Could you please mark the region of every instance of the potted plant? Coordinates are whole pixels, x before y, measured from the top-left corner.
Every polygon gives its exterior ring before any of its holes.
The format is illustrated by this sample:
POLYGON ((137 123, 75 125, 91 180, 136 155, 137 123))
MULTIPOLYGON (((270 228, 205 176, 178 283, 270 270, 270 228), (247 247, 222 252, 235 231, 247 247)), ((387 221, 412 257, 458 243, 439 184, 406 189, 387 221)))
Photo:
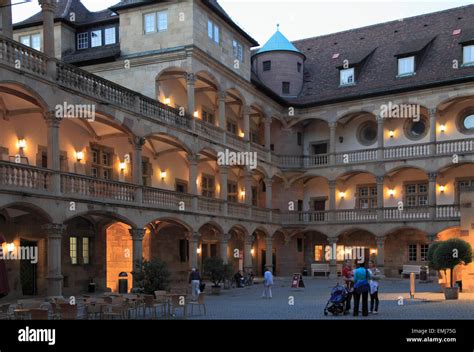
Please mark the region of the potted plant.
POLYGON ((149 261, 144 260, 142 263, 141 271, 137 272, 132 272, 137 282, 139 287, 133 289, 138 292, 143 292, 147 294, 152 294, 156 291, 161 290, 168 290, 170 282, 170 273, 166 263, 158 259, 152 259, 149 261))
POLYGON ((209 278, 209 279, 213 284, 211 287, 211 293, 216 295, 220 294, 221 287, 220 284, 226 277, 226 265, 224 265, 222 258, 216 257, 205 258, 203 265, 203 272, 205 276, 209 278))
POLYGON ((454 238, 449 240, 438 243, 432 253, 432 261, 433 267, 444 271, 446 279, 446 286, 444 290, 446 300, 453 299, 458 299, 459 295, 459 287, 453 287, 453 276, 454 268, 458 265, 464 265, 472 262, 472 249, 469 243, 457 238, 454 238), (449 270, 449 280, 447 274, 446 270, 449 270))

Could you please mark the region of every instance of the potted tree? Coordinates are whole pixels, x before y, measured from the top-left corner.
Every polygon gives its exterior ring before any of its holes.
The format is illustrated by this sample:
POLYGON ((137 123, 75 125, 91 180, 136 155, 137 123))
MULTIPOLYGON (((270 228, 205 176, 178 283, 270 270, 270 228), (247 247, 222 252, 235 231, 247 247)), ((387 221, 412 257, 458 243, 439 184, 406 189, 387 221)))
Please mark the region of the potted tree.
POLYGON ((216 295, 220 294, 221 287, 220 283, 225 279, 226 273, 226 265, 224 265, 222 258, 216 257, 209 257, 204 260, 203 267, 203 272, 205 276, 209 278, 209 279, 213 284, 211 287, 211 293, 216 295))
POLYGON ((454 238, 438 244, 433 253, 432 263, 439 270, 443 270, 447 281, 444 291, 446 300, 454 299, 458 299, 459 295, 459 287, 453 287, 453 274, 454 268, 458 265, 464 265, 472 262, 472 249, 469 243, 457 238, 454 238), (449 280, 446 271, 449 270, 449 280))
POLYGON ((141 271, 137 272, 132 272, 137 282, 139 287, 133 289, 136 292, 143 292, 147 294, 152 294, 156 291, 161 290, 168 290, 170 282, 170 273, 166 263, 158 259, 152 259, 149 261, 144 260, 142 263, 141 271))

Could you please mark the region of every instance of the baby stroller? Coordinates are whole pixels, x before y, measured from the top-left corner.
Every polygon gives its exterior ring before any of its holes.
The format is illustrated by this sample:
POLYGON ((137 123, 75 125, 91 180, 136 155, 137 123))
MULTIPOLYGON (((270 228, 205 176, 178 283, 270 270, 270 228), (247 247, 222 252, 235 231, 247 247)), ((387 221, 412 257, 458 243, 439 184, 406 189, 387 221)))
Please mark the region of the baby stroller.
POLYGON ((331 295, 329 301, 328 301, 324 310, 324 315, 328 315, 328 311, 329 312, 334 315, 344 314, 345 310, 346 302, 348 295, 347 288, 341 285, 337 284, 331 291, 331 295))

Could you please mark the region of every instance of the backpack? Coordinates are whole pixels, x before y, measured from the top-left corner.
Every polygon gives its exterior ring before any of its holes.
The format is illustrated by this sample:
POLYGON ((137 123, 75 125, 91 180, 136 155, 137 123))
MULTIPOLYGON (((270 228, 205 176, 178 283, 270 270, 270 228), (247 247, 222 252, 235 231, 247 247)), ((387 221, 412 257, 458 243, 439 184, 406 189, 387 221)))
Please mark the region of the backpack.
POLYGON ((368 271, 369 270, 365 269, 366 273, 366 279, 357 281, 354 286, 355 291, 359 294, 368 292, 370 291, 370 287, 368 273, 368 271))

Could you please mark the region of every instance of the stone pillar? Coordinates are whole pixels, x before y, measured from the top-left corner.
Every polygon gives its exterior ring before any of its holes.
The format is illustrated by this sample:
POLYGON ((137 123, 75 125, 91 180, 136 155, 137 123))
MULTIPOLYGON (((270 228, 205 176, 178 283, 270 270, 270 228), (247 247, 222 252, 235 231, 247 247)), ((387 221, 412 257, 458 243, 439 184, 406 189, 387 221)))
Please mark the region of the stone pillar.
POLYGON ((192 130, 195 130, 195 119, 194 115, 195 109, 195 84, 196 78, 194 73, 188 73, 187 75, 186 73, 187 90, 188 108, 188 112, 191 118, 191 126, 192 130))
POLYGON ((224 263, 224 264, 228 264, 228 243, 231 237, 231 235, 229 234, 222 234, 220 244, 220 249, 221 257, 224 263))
POLYGON ((436 207, 437 203, 436 198, 436 183, 437 173, 433 172, 428 174, 429 183, 428 192, 428 204, 430 208, 429 210, 430 212, 430 217, 431 219, 435 219, 436 215, 436 207))
POLYGON ((265 267, 269 268, 272 273, 274 272, 273 257, 273 238, 269 236, 267 236, 266 239, 266 250, 265 267))
POLYGON ((269 150, 271 149, 271 128, 272 118, 270 117, 266 117, 264 120, 264 144, 266 149, 269 150))
POLYGON ((10 39, 13 39, 13 34, 12 15, 12 11, 11 0, 0 0, 1 14, 1 22, 2 26, 1 31, 1 35, 2 35, 10 39))
POLYGON ((378 221, 382 221, 383 219, 384 198, 384 176, 378 176, 376 177, 377 191, 377 217, 378 221))
POLYGON ((47 163, 48 169, 54 171, 51 180, 51 190, 54 195, 59 195, 60 191, 60 157, 59 134, 59 129, 61 120, 57 118, 54 111, 50 111, 43 114, 47 125, 47 163))
POLYGON ((53 224, 47 224, 41 227, 47 238, 47 274, 46 278, 47 282, 47 296, 62 296, 62 279, 63 281, 61 258, 62 257, 61 248, 62 237, 65 231, 66 227, 65 225, 51 223, 53 224))
POLYGON ((243 113, 244 133, 244 140, 248 142, 249 140, 250 142, 250 107, 248 106, 244 106, 243 109, 242 113, 243 113))
POLYGON ((194 196, 193 201, 193 210, 197 210, 197 202, 198 190, 197 186, 198 170, 198 163, 199 157, 198 155, 194 155, 192 156, 188 156, 189 168, 189 179, 188 177, 189 192, 194 196))
POLYGON ((272 186, 273 180, 269 178, 267 178, 263 181, 265 182, 266 196, 266 202, 265 204, 267 209, 273 209, 273 203, 272 186))
POLYGON ((226 131, 227 128, 226 123, 226 101, 227 93, 222 91, 221 90, 218 94, 218 98, 219 116, 219 127, 225 131, 226 131))
POLYGON ((384 275, 384 268, 385 260, 384 245, 386 237, 387 236, 377 236, 376 239, 377 251, 376 264, 382 275, 384 275))
POLYGON ((377 155, 377 159, 379 160, 383 160, 384 156, 384 120, 381 116, 377 116, 377 148, 378 146, 377 155))
POLYGON ((194 268, 199 269, 198 264, 198 254, 197 252, 199 240, 201 235, 198 231, 192 231, 194 232, 188 234, 187 238, 189 242, 189 257, 190 255, 189 261, 190 269, 194 268))
POLYGON ((252 173, 251 171, 247 169, 245 172, 244 180, 245 190, 245 204, 249 206, 252 206, 252 188, 253 180, 252 173))
MULTIPOLYGON (((133 169, 133 183, 139 186, 143 186, 143 180, 142 157, 142 148, 145 143, 145 139, 141 137, 134 137, 133 143, 132 171, 133 169)), ((142 203, 143 197, 142 187, 138 187, 135 196, 135 203, 142 203)))
MULTIPOLYGON (((133 271, 138 273, 142 271, 143 255, 143 239, 145 235, 146 229, 137 229, 133 228, 129 230, 132 238, 132 249, 133 271)), ((133 277, 133 287, 138 287, 139 284, 135 274, 133 277)))
POLYGON ((337 242, 338 238, 336 237, 328 237, 328 243, 331 247, 331 250, 332 256, 329 262, 330 268, 329 278, 337 278, 337 242), (332 251, 334 247, 335 251, 332 251))
POLYGON ((436 108, 432 108, 428 110, 429 115, 430 131, 430 154, 435 156, 436 152, 436 144, 437 140, 436 131, 436 115, 437 113, 436 108))
POLYGON ((44 54, 48 57, 47 68, 48 74, 54 81, 56 78, 56 72, 55 51, 54 24, 54 16, 57 5, 57 0, 39 0, 39 3, 42 9, 43 25, 43 50, 44 54))
POLYGON ((330 213, 328 218, 330 221, 335 220, 335 215, 334 211, 336 210, 336 188, 337 182, 334 180, 332 180, 328 182, 329 190, 329 209, 330 213))
POLYGON ((330 165, 334 165, 336 160, 335 156, 336 152, 336 136, 337 122, 330 122, 329 125, 330 133, 329 152, 330 152, 329 159, 330 165))
POLYGON ((229 168, 226 166, 220 166, 220 199, 224 201, 223 206, 223 215, 226 216, 228 215, 228 202, 227 204, 228 198, 228 176, 229 168))
POLYGON ((253 270, 253 260, 251 251, 255 237, 253 236, 245 236, 244 245, 244 268, 247 273, 249 270, 253 270))

